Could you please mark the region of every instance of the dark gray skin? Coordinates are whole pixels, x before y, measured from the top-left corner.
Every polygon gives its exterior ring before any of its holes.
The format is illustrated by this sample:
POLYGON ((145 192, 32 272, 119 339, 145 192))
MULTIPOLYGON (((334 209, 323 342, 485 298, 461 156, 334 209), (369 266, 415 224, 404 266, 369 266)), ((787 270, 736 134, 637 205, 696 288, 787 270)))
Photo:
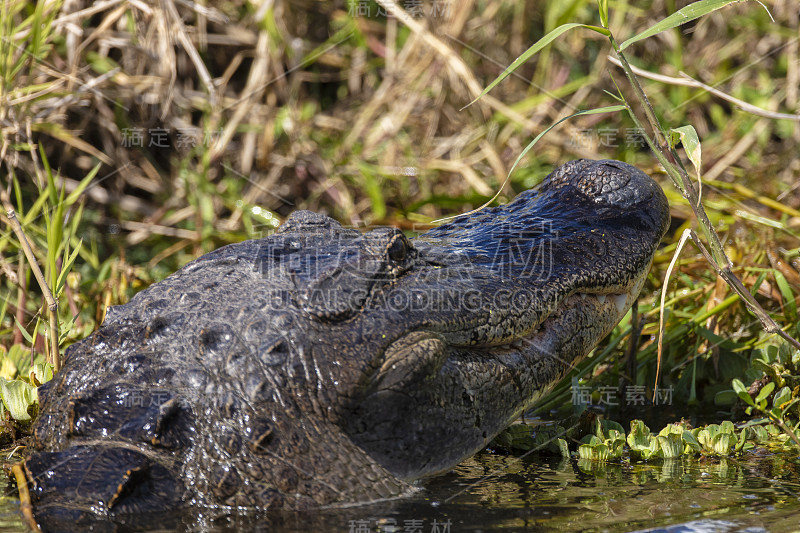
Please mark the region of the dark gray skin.
POLYGON ((667 201, 657 184, 638 170, 621 162, 580 160, 567 163, 548 176, 539 188, 523 193, 507 205, 457 219, 409 241, 398 229, 383 228, 362 234, 314 212, 297 211, 270 237, 224 247, 204 256, 110 312, 101 329, 67 351, 64 369, 40 390, 41 413, 36 423, 33 452, 25 463, 36 519, 74 524, 89 517, 117 518, 193 506, 227 510, 232 505, 271 511, 368 502, 411 493, 410 481, 447 470, 483 447, 551 387, 613 329, 638 294, 669 220, 667 201))

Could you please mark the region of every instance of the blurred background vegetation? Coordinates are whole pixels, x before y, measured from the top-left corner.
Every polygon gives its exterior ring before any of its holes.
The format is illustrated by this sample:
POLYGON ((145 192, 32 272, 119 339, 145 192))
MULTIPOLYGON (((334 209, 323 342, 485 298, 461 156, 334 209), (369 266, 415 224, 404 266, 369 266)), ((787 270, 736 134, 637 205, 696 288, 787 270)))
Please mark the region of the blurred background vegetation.
MULTIPOLYGON (((520 151, 543 129, 573 112, 617 103, 604 91, 628 93, 623 72, 609 61, 610 45, 600 34, 580 30, 567 32, 472 107, 461 109, 533 42, 565 22, 600 24, 595 1, 430 0, 397 2, 413 17, 411 28, 388 15, 385 6, 368 0, 282 0, 209 2, 185 0, 9 1, 0 17, 0 118, 2 185, 58 295, 62 347, 88 335, 99 326, 107 306, 126 302, 134 293, 219 245, 267 235, 294 209, 313 209, 357 227, 388 223, 414 233, 438 217, 478 207, 496 192, 520 151)), ((789 0, 738 3, 636 44, 626 51, 631 63, 643 70, 641 81, 662 122, 669 127, 693 124, 703 144, 703 201, 742 279, 777 321, 796 336, 800 256, 800 59, 797 3, 789 0), (688 77, 714 87, 725 95, 686 85, 688 77), (759 108, 746 113, 725 94, 759 108)), ((749 384, 763 375, 757 359, 777 369, 779 347, 691 246, 683 254, 667 294, 670 308, 662 387, 674 387, 674 401, 727 405, 723 394, 735 376, 749 384)), ((622 113, 581 116, 555 128, 528 154, 499 197, 500 204, 539 182, 551 169, 579 157, 620 159, 642 168, 661 182, 672 204, 673 225, 640 299, 640 317, 645 318, 637 352, 627 356, 632 321, 628 317, 578 372, 601 383, 654 385, 657 302, 676 236, 693 224, 689 207, 661 172, 628 115, 622 113)), ((1 262, 0 354, 16 361, 3 376, 28 375, 20 352, 44 353, 45 312, 41 292, 3 215, 1 262)), ((658 0, 654 2, 611 1, 609 27, 620 42, 689 3, 658 0)), ((570 403, 568 384, 558 389, 546 408, 570 403)), ((775 371, 797 375, 796 367, 775 371)))

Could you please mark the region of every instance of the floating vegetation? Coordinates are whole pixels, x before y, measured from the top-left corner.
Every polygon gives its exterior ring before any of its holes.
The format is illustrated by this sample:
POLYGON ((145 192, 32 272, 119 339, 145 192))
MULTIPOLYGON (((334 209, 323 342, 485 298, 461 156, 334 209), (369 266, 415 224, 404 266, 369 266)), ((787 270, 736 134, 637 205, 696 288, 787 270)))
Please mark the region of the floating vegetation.
MULTIPOLYGON (((494 447, 515 451, 553 453, 568 457, 574 457, 582 461, 618 461, 628 458, 631 462, 675 459, 686 456, 703 456, 730 457, 761 447, 776 451, 797 451, 792 438, 780 426, 764 418, 737 425, 729 421, 694 428, 684 421, 667 425, 656 434, 641 420, 632 420, 628 432, 617 422, 595 418, 593 432, 582 436, 576 441, 577 436, 560 426, 533 430, 527 424, 515 424, 500 434, 492 443, 494 447), (571 447, 568 441, 574 442, 571 447)), ((794 427, 795 436, 800 436, 800 429, 794 427)))

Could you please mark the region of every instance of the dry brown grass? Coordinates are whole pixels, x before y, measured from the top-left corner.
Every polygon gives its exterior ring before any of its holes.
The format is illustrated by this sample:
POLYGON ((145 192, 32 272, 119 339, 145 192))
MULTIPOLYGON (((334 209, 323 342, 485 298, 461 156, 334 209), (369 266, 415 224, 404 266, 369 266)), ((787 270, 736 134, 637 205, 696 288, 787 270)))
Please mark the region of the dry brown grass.
MULTIPOLYGON (((195 172, 212 184, 203 194, 225 193, 223 175, 243 180, 240 193, 245 205, 260 205, 284 215, 296 207, 323 209, 351 223, 403 222, 410 208, 427 218, 441 215, 442 207, 462 209, 479 196, 488 196, 503 180, 510 164, 529 139, 555 120, 572 112, 610 103, 602 91, 623 77, 607 60, 608 44, 592 32, 570 32, 477 105, 460 110, 492 78, 544 31, 566 21, 595 22, 596 12, 591 2, 576 2, 574 11, 562 12, 556 3, 520 3, 507 0, 423 3, 426 16, 410 19, 411 29, 396 19, 376 15, 380 5, 365 2, 267 1, 260 4, 233 2, 205 6, 197 2, 148 1, 64 2, 53 24, 59 42, 46 62, 37 65, 36 81, 53 81, 54 98, 41 100, 23 117, 11 117, 18 137, 24 140, 29 123, 57 124, 69 137, 33 127, 32 137, 45 145, 53 163, 73 183, 99 160, 105 164, 89 197, 126 224, 130 220, 191 231, 176 237, 196 240, 190 186, 180 172, 195 172), (145 133, 156 128, 167 130, 166 147, 146 146, 155 141, 145 133), (127 138, 137 127, 145 131, 144 147, 130 146, 127 138), (456 198, 456 202, 421 203, 438 196, 456 198), (360 5, 369 6, 370 16, 356 13, 360 5)), ((641 44, 633 52, 642 68, 677 77, 679 70, 770 110, 798 111, 797 14, 788 1, 771 5, 777 23, 764 32, 764 11, 751 5, 736 5, 714 13, 681 32, 666 32, 641 44)), ((775 196, 798 184, 797 126, 746 116, 701 91, 652 83, 649 87, 654 104, 671 124, 693 123, 704 142, 704 161, 712 176, 726 179, 753 174, 777 176, 767 193, 775 196)), ((546 137, 514 183, 516 189, 530 185, 549 167, 574 157, 623 157, 648 167, 648 153, 626 144, 626 117, 591 116, 566 124, 546 137), (595 133, 600 127, 612 142, 595 133)), ((647 9, 630 6, 613 10, 611 26, 619 36, 631 34, 665 16, 665 6, 659 2, 647 9)), ((218 232, 241 228, 241 211, 212 198, 213 224, 218 232)), ((12 152, 5 159, 31 176, 30 164, 12 152)), ((800 195, 785 194, 787 205, 800 208, 800 195)), ((145 234, 134 229, 130 242, 139 242, 145 234)), ((390 12, 394 2, 382 2, 390 12)))
MULTIPOLYGON (((39 144, 71 190, 98 161, 104 165, 87 193, 86 239, 96 241, 100 256, 117 254, 124 259, 99 292, 105 304, 125 299, 114 283, 147 276, 130 270, 125 261, 170 269, 217 245, 255 235, 299 207, 320 210, 353 225, 391 223, 405 228, 479 205, 499 187, 520 150, 545 127, 578 110, 610 105, 615 80, 625 91, 624 76, 608 59, 609 45, 600 35, 586 31, 569 31, 475 105, 461 109, 510 62, 546 32, 565 22, 599 23, 594 2, 422 1, 422 16, 406 20, 377 14, 411 3, 315 0, 203 3, 186 0, 111 0, 97 3, 71 1, 43 3, 52 17, 52 47, 5 84, 0 100, 4 169, 15 170, 24 190, 33 192, 42 170, 34 145, 39 144), (142 146, 131 145, 131 133, 143 132, 142 146)), ((800 253, 800 170, 798 121, 770 119, 740 111, 730 101, 697 88, 644 79, 645 89, 663 121, 673 127, 691 123, 701 136, 706 179, 703 195, 713 220, 719 223, 737 264, 753 267, 742 276, 747 285, 759 282, 759 266, 770 267, 763 243, 790 269, 800 253), (742 226, 750 237, 738 239, 742 226)), ((776 22, 755 2, 736 4, 632 46, 626 53, 635 66, 680 81, 682 73, 766 111, 800 114, 800 54, 796 2, 779 0, 767 4, 776 22)), ((660 174, 626 114, 585 116, 566 122, 544 137, 516 171, 501 201, 539 181, 552 167, 577 157, 624 159, 656 175, 660 174)), ((659 2, 612 5, 610 26, 620 41, 665 17, 673 3, 659 2)), ((713 277, 695 257, 682 261, 675 304, 703 309, 714 292, 713 277), (693 289, 699 271, 710 282, 705 289, 693 289)), ((690 218, 689 209, 665 180, 677 226, 690 218)), ((768 276, 762 283, 762 297, 781 308, 785 299, 768 276)), ((14 34, 13 57, 23 57, 28 34, 14 34)), ((746 319, 742 312, 721 327, 734 332, 746 319)), ((8 257, 0 265, 5 273, 17 268, 8 257)), ((665 255, 656 259, 661 269, 670 258, 665 255)), ((13 17, 21 25, 24 9, 13 17)))

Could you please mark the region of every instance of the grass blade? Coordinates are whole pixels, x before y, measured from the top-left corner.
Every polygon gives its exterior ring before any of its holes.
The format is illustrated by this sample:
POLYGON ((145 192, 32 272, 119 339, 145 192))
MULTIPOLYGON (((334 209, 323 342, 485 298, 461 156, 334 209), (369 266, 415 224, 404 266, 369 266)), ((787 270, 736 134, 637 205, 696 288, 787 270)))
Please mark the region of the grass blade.
POLYGON ((107 165, 112 165, 112 160, 104 153, 87 142, 73 135, 58 124, 49 123, 32 124, 33 131, 44 133, 51 136, 60 141, 71 146, 77 150, 88 154, 96 158, 107 165))
POLYGON ((583 27, 600 33, 606 36, 610 35, 609 30, 601 27, 577 23, 567 23, 556 28, 547 34, 535 43, 516 59, 493 81, 481 92, 481 94, 463 108, 468 107, 481 98, 529 59, 549 44, 556 38, 567 31, 577 27, 583 27))
POLYGON ((567 116, 559 120, 537 135, 524 149, 517 158, 508 173, 504 181, 494 196, 481 206, 473 210, 461 214, 434 220, 433 224, 478 212, 491 204, 500 194, 508 182, 515 168, 532 147, 547 133, 561 123, 571 118, 582 115, 605 113, 619 111, 627 109, 626 105, 614 105, 590 110, 583 110, 567 116))
POLYGON ((60 294, 64 284, 67 276, 70 271, 72 266, 82 247, 82 239, 76 248, 72 252, 62 267, 58 277, 56 286, 54 292, 56 294, 60 294))
POLYGON ((66 205, 71 206, 78 198, 84 191, 89 184, 96 175, 100 168, 101 164, 98 163, 86 176, 72 192, 67 196, 66 201, 66 205))
POLYGON ((689 5, 681 9, 642 32, 624 41, 620 47, 620 52, 629 46, 634 43, 662 32, 679 26, 685 23, 693 20, 733 3, 738 3, 743 0, 700 0, 689 5))
POLYGON ((599 14, 603 27, 608 28, 608 0, 598 0, 598 4, 599 14))
POLYGON ((536 143, 547 133, 561 123, 576 116, 614 112, 628 109, 626 105, 619 104, 588 110, 582 110, 567 116, 559 120, 551 125, 534 138, 534 140, 529 143, 517 158, 509 171, 506 181, 521 160, 536 143))

